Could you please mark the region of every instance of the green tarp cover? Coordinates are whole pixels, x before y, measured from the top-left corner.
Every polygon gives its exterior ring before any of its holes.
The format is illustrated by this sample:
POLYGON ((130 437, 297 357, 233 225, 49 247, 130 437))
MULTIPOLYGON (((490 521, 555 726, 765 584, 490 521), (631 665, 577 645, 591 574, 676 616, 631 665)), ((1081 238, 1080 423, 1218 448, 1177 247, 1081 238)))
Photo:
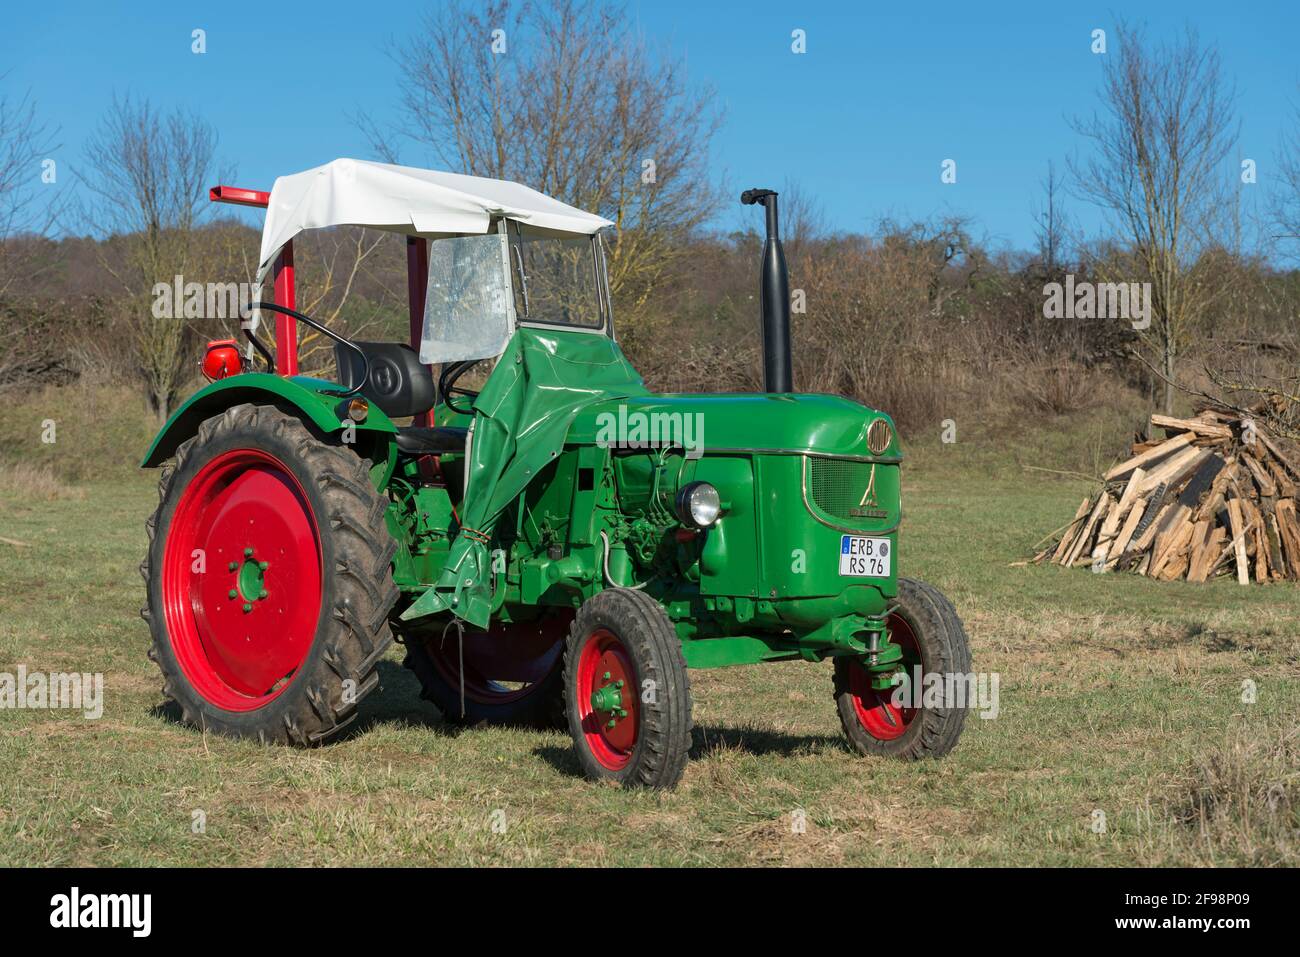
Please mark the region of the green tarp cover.
POLYGON ((517 329, 473 406, 476 412, 468 458, 466 493, 460 516, 461 528, 451 546, 447 563, 440 578, 400 616, 406 621, 448 611, 479 628, 487 628, 492 606, 492 577, 488 545, 499 517, 544 466, 560 454, 570 427, 577 414, 592 403, 648 394, 640 377, 613 340, 603 335, 522 327, 517 329))

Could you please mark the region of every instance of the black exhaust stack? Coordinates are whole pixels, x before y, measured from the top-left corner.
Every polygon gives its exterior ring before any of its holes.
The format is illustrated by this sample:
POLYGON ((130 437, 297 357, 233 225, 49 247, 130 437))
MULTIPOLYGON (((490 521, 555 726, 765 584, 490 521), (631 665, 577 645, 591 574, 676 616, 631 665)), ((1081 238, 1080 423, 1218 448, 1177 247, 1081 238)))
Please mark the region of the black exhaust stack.
POLYGON ((761 282, 761 308, 764 373, 764 388, 767 393, 789 393, 793 391, 792 378, 790 331, 790 298, 787 267, 779 232, 777 194, 773 189, 748 189, 742 193, 741 202, 745 205, 761 204, 766 210, 766 239, 764 243, 761 282))

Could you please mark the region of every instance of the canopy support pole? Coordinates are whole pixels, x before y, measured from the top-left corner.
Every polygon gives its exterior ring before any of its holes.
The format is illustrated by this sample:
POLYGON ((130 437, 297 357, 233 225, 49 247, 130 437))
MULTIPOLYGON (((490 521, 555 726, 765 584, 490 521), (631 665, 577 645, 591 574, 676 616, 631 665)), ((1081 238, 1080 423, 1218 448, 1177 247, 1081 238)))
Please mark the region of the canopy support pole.
MULTIPOLYGON (((296 321, 292 317, 276 313, 276 372, 283 376, 296 376, 299 372, 296 321)), ((293 244, 292 239, 283 246, 277 257, 274 266, 274 303, 296 310, 296 298, 293 244)))
MULTIPOLYGON (((419 237, 407 237, 408 295, 409 327, 410 345, 418 354, 421 344, 428 275, 428 239, 419 237)), ((415 417, 413 421, 413 425, 424 426, 432 425, 432 411, 415 417)), ((432 365, 425 365, 425 369, 432 378, 432 365)))

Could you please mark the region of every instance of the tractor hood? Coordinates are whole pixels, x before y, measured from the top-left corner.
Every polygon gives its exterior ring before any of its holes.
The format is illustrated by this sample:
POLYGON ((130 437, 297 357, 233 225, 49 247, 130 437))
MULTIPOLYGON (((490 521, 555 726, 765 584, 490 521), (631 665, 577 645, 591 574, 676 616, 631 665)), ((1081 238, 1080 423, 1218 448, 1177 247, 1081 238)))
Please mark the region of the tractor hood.
POLYGON ((685 445, 707 451, 745 450, 857 456, 896 462, 901 456, 895 437, 881 456, 871 456, 865 436, 870 423, 887 415, 842 397, 820 394, 678 394, 635 396, 595 403, 580 412, 569 431, 569 443, 612 445, 616 447, 659 446, 676 436, 685 445))

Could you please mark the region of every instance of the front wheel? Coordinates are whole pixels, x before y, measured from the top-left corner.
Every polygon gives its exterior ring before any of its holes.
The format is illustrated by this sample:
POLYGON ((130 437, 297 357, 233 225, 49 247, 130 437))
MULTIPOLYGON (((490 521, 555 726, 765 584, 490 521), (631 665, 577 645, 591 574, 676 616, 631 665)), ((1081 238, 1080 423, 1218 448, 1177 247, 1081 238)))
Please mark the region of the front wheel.
POLYGON ((359 700, 379 684, 375 666, 392 640, 387 615, 398 595, 389 566, 396 547, 384 524, 385 501, 371 485, 365 462, 351 451, 315 436, 297 419, 269 406, 242 404, 202 423, 196 436, 179 446, 174 465, 163 470, 158 508, 147 524, 150 542, 141 570, 148 586, 148 604, 142 613, 152 629, 150 656, 163 672, 165 695, 177 703, 186 722, 225 735, 301 745, 321 744, 352 721, 359 700))
POLYGON ((938 707, 913 706, 923 702, 927 676, 967 675, 971 665, 969 644, 961 622, 951 602, 934 587, 918 580, 899 578, 896 604, 887 624, 891 641, 901 647, 908 684, 900 688, 874 689, 870 674, 858 658, 840 657, 834 660, 834 699, 845 735, 859 754, 882 755, 913 759, 942 756, 952 749, 960 736, 966 713, 965 702, 945 701, 938 707))
POLYGON ((680 642, 662 606, 641 591, 612 587, 590 598, 581 606, 570 630, 565 649, 565 709, 577 756, 587 777, 617 782, 625 787, 674 788, 684 772, 691 743, 692 705, 688 676, 680 642))

